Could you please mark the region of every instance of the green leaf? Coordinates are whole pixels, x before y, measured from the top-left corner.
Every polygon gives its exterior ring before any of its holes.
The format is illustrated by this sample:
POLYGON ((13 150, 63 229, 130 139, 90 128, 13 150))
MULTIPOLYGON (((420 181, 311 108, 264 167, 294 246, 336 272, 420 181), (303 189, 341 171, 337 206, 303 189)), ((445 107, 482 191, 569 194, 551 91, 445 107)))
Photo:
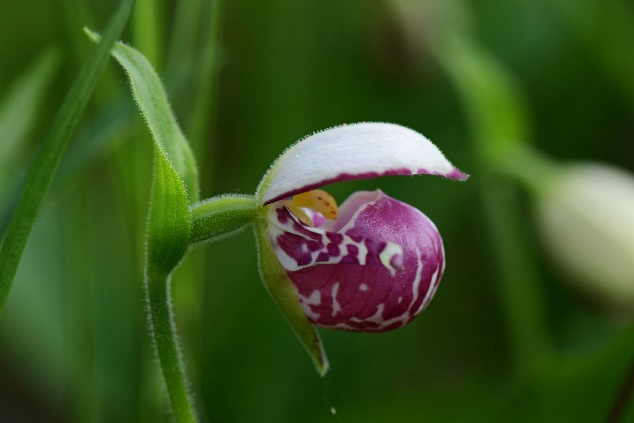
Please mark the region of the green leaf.
POLYGON ((213 241, 231 235, 244 229, 253 222, 256 217, 259 208, 253 196, 245 196, 234 195, 230 196, 222 196, 205 200, 192 206, 192 230, 191 243, 203 243, 207 241, 213 241))
MULTIPOLYGON (((153 183, 147 232, 145 280, 151 333, 157 352, 172 411, 177 422, 196 422, 197 418, 187 387, 184 365, 179 347, 171 304, 170 279, 172 273, 184 257, 190 243, 192 219, 189 204, 198 200, 198 176, 193 154, 174 116, 159 77, 147 59, 139 51, 118 42, 111 52, 129 76, 132 93, 153 137, 155 154, 153 183)), ((85 29, 89 37, 97 42, 101 39, 98 34, 85 29)))
POLYGON ((255 226, 255 233, 258 249, 260 274, 265 287, 280 310, 290 325, 292 329, 310 356, 319 374, 323 376, 328 372, 329 364, 320 338, 314 327, 307 319, 301 307, 296 289, 290 280, 273 251, 264 228, 266 223, 263 221, 255 226))
POLYGON ((104 41, 92 51, 68 93, 38 156, 26 176, 23 188, 0 248, 0 316, 6 302, 17 269, 34 223, 70 138, 76 127, 89 99, 97 80, 105 68, 112 46, 121 33, 129 16, 135 0, 122 0, 119 7, 109 23, 104 36, 104 41))
POLYGON ((159 149, 155 147, 155 162, 153 183, 147 233, 147 248, 148 254, 147 261, 150 266, 147 271, 162 277, 167 277, 181 261, 189 245, 191 218, 186 190, 180 177, 168 159, 159 149))
POLYGON ((171 307, 170 275, 183 258, 189 245, 191 217, 186 190, 180 177, 170 162, 160 149, 155 148, 155 167, 147 234, 147 257, 145 273, 146 291, 152 335, 155 343, 173 414, 177 422, 196 422, 196 417, 188 391, 183 362, 176 335, 173 314, 171 307))
MULTIPOLYGON (((177 122, 160 79, 148 60, 138 51, 118 41, 113 48, 112 54, 125 70, 128 75, 133 95, 157 146, 169 159, 184 182, 192 203, 198 201, 199 195, 199 186, 198 175, 194 157, 189 145, 177 122)), ((91 39, 96 42, 100 39, 99 35, 85 28, 84 30, 91 39)))

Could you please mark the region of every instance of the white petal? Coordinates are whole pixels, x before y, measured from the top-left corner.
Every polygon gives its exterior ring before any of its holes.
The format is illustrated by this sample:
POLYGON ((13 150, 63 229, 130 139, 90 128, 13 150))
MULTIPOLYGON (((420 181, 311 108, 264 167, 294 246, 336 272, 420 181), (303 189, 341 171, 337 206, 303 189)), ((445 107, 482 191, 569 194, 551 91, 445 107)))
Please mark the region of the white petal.
POLYGON ((298 142, 285 151, 274 163, 261 182, 255 197, 265 205, 290 196, 332 183, 358 179, 365 179, 388 175, 431 174, 464 181, 468 176, 460 171, 450 163, 433 143, 420 134, 408 128, 394 124, 382 123, 357 123, 328 129, 314 134, 298 142))

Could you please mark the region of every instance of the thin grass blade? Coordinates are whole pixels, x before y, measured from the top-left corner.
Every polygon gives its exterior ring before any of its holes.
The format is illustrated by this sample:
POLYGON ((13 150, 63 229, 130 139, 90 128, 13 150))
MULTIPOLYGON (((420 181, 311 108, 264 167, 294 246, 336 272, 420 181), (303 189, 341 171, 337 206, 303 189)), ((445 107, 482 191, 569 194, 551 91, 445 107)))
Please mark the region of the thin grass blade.
POLYGON ((105 68, 112 46, 119 37, 128 19, 135 0, 122 0, 117 10, 109 22, 104 37, 104 42, 94 48, 90 56, 81 69, 58 114, 37 158, 27 174, 23 188, 0 248, 0 317, 6 301, 15 275, 34 223, 70 138, 77 126, 96 83, 105 68))

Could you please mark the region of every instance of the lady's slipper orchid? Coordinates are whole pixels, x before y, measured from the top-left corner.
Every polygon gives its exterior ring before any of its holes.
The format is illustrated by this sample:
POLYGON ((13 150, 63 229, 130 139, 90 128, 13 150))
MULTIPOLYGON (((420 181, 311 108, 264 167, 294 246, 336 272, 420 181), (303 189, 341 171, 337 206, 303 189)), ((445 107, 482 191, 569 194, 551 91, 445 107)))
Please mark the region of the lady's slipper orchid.
POLYGON ((332 128, 307 137, 285 151, 276 161, 264 177, 256 193, 256 201, 263 207, 256 230, 259 248, 261 274, 266 286, 300 337, 304 335, 293 323, 300 313, 312 323, 329 328, 373 332, 385 331, 401 327, 410 321, 429 304, 438 286, 445 267, 445 257, 441 238, 434 224, 417 209, 389 197, 380 191, 354 193, 338 209, 333 197, 319 188, 330 183, 390 175, 432 174, 463 181, 468 177, 452 165, 435 145, 417 132, 394 124, 376 123, 361 123, 332 128))
POLYGON ((378 190, 374 192, 356 192, 341 207, 342 217, 334 221, 326 221, 320 227, 304 224, 282 201, 267 206, 269 226, 268 235, 276 255, 297 289, 303 310, 312 323, 329 328, 362 331, 385 331, 397 328, 407 323, 425 308, 433 296, 443 273, 445 262, 442 240, 435 226, 423 213, 408 205, 393 199, 378 190))

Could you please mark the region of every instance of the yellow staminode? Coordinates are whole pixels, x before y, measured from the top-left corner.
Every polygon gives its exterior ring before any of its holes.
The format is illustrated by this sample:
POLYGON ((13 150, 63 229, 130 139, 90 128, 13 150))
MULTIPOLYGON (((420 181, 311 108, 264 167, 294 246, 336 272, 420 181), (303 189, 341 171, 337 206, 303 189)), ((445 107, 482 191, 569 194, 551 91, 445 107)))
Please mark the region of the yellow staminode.
POLYGON ((310 218, 303 209, 310 209, 319 213, 328 219, 334 220, 337 218, 338 210, 336 202, 330 194, 322 190, 314 190, 295 195, 291 200, 284 200, 283 202, 290 211, 303 222, 308 225, 314 226, 310 218))

